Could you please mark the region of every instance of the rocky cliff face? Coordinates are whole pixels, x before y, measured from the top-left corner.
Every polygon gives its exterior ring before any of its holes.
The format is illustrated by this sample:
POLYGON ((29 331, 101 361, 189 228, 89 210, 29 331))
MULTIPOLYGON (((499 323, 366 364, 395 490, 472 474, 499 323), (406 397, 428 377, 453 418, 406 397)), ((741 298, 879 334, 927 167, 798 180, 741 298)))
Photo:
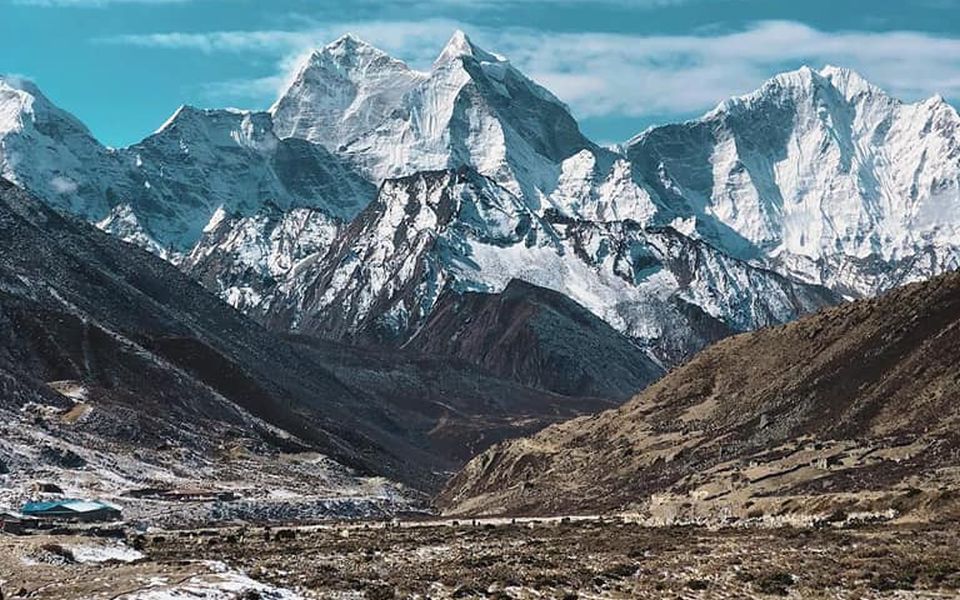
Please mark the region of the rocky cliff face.
POLYGON ((569 219, 555 214, 540 215, 512 193, 472 170, 429 172, 385 183, 378 198, 335 241, 330 251, 281 286, 264 317, 271 326, 352 341, 402 344, 428 320, 441 294, 473 292, 500 293, 514 279, 562 293, 638 343, 659 360, 670 365, 711 341, 733 332, 786 321, 836 300, 826 289, 796 283, 726 255, 672 229, 646 229, 633 222, 593 222, 569 219))
POLYGON ((910 285, 873 300, 861 301, 830 309, 791 324, 733 337, 708 348, 619 409, 549 428, 532 437, 506 443, 484 452, 451 481, 440 500, 449 512, 494 513, 635 510, 663 518, 759 514, 782 515, 803 508, 818 512, 872 506, 875 511, 913 509, 936 498, 941 485, 956 481, 959 412, 954 401, 960 379, 955 358, 960 348, 960 275, 950 273, 925 283, 910 285))
POLYGON ((634 342, 562 294, 513 279, 500 293, 469 292, 465 293, 448 292, 440 297, 429 318, 403 346, 404 350, 431 355, 457 357, 506 379, 515 380, 530 386, 572 396, 595 396, 623 400, 663 375, 663 367, 634 342))
POLYGON ((194 248, 177 263, 183 270, 237 309, 252 314, 269 310, 279 287, 302 263, 307 265, 327 251, 344 225, 319 209, 302 208, 285 211, 272 204, 251 215, 229 214, 221 208, 211 219, 194 248))

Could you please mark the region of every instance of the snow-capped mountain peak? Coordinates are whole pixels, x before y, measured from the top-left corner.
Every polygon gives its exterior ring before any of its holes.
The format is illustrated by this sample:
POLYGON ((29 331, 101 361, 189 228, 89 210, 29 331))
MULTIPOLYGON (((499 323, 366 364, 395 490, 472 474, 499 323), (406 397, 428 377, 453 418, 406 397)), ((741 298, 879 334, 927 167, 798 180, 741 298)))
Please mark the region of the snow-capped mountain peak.
POLYGON ((181 116, 183 112, 189 110, 189 106, 185 104, 181 104, 168 119, 161 124, 154 132, 154 135, 162 133, 173 125, 181 116))
POLYGON ((348 33, 329 44, 312 52, 299 70, 299 74, 303 75, 312 70, 325 70, 336 69, 343 75, 357 82, 372 74, 371 69, 381 70, 386 68, 400 70, 411 70, 406 64, 399 60, 392 57, 384 51, 352 34, 348 33))
POLYGON ((857 72, 851 69, 828 65, 818 71, 806 65, 794 70, 778 74, 764 82, 756 91, 724 100, 704 116, 706 120, 718 118, 739 111, 749 111, 773 98, 788 99, 802 103, 812 101, 821 105, 864 102, 888 107, 902 104, 876 85, 872 84, 857 72))
POLYGON ((900 102, 852 70, 829 66, 819 71, 806 67, 773 77, 755 92, 725 101, 699 120, 651 129, 629 143, 627 153, 642 178, 653 186, 658 197, 684 217, 695 216, 699 234, 727 252, 763 262, 781 272, 808 281, 820 283, 853 297, 874 295, 902 282, 922 279, 960 264, 960 123, 955 110, 936 98, 911 104, 900 102))
POLYGON ((12 131, 21 131, 24 126, 23 120, 25 115, 32 115, 34 102, 37 96, 29 91, 26 86, 35 89, 33 85, 15 78, 0 76, 0 134, 12 131))
POLYGON ((434 63, 434 69, 435 69, 451 61, 464 57, 469 57, 481 62, 488 62, 493 63, 506 62, 505 58, 488 52, 476 46, 463 30, 456 30, 434 63))
POLYGON ((273 133, 273 124, 269 113, 247 111, 235 109, 203 109, 183 104, 151 137, 177 139, 182 153, 189 153, 192 146, 199 146, 206 150, 212 147, 239 147, 268 152, 272 152, 276 148, 277 140, 273 133))
POLYGON ((44 124, 57 120, 69 125, 77 130, 89 135, 87 128, 76 118, 55 106, 40 90, 33 82, 19 77, 7 75, 0 75, 0 135, 13 131, 22 131, 32 123, 39 123, 44 124))
POLYGON ((883 90, 877 86, 871 83, 857 72, 851 69, 832 65, 827 65, 817 73, 829 81, 834 87, 843 92, 844 95, 849 101, 859 96, 869 95, 887 98, 889 98, 888 94, 883 90))
POLYGON ((322 144, 333 152, 382 122, 389 111, 396 106, 407 93, 425 77, 397 59, 352 35, 347 35, 326 46, 313 52, 305 59, 291 83, 270 110, 275 122, 275 131, 280 138, 295 137, 322 144))
POLYGON ((461 30, 454 33, 429 73, 420 73, 381 52, 363 48, 361 61, 341 49, 355 46, 357 42, 343 39, 312 55, 273 109, 276 131, 281 138, 294 137, 321 143, 332 152, 341 153, 376 185, 390 178, 463 166, 474 168, 537 207, 556 185, 562 161, 582 150, 601 151, 583 136, 566 106, 548 91, 526 77, 503 58, 479 48, 461 30))
POLYGON ((89 218, 101 218, 109 208, 105 198, 90 193, 89 169, 91 165, 109 162, 111 152, 97 141, 82 122, 51 102, 34 83, 15 76, 1 76, 0 81, 0 175, 40 195, 52 205, 89 218))
POLYGON ((186 252, 197 242, 204 226, 220 205, 240 215, 257 214, 267 201, 285 208, 314 207, 338 222, 352 218, 374 195, 375 189, 320 145, 301 140, 280 140, 275 134, 271 114, 233 109, 205 109, 181 105, 154 134, 127 149, 108 149, 98 142, 81 122, 49 101, 34 84, 10 76, 0 79, 0 175, 41 196, 52 206, 82 216, 115 234, 165 256, 186 252))
POLYGON ((772 77, 755 92, 726 101, 700 119, 649 129, 615 152, 589 142, 564 104, 501 57, 481 49, 459 30, 451 38, 428 73, 420 72, 350 34, 310 54, 270 113, 181 107, 155 134, 131 148, 108 152, 68 115, 37 128, 45 99, 11 84, 0 85, 8 134, 0 130, 0 164, 53 204, 92 218, 104 228, 161 254, 171 248, 182 266, 231 303, 274 324, 336 337, 373 333, 403 339, 424 322, 443 290, 499 292, 514 278, 563 293, 670 362, 718 335, 788 320, 837 296, 795 282, 820 284, 847 297, 865 296, 960 265, 960 116, 940 96, 912 104, 901 103, 851 70, 830 66, 817 70, 806 67, 772 77), (701 331, 699 312, 712 318, 710 331, 701 331))

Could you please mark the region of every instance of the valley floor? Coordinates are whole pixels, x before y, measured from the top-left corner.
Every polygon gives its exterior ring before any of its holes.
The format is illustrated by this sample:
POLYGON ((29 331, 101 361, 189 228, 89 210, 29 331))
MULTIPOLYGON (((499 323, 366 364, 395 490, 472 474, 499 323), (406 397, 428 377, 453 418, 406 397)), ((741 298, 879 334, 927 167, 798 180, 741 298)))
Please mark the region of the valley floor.
POLYGON ((300 600, 318 598, 722 598, 952 598, 960 596, 960 525, 873 525, 850 529, 818 528, 735 528, 716 530, 698 527, 647 527, 614 519, 509 522, 446 522, 429 526, 402 524, 333 525, 295 528, 255 528, 151 532, 121 541, 63 536, 0 536, 0 578, 6 598, 165 600, 187 598, 300 600))

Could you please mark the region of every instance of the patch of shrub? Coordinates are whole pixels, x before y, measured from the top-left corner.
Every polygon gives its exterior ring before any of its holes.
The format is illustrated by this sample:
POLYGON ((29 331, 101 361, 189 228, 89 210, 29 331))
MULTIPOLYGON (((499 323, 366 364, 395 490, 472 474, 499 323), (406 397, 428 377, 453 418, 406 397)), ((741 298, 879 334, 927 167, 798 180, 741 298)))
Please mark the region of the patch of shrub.
POLYGON ((754 579, 754 587, 759 593, 773 595, 786 596, 790 587, 794 584, 794 578, 791 574, 784 572, 774 572, 759 576, 754 579))
POLYGON ((916 574, 912 572, 905 572, 899 574, 883 573, 874 578, 870 585, 878 591, 910 590, 914 590, 916 582, 918 578, 916 574))
POLYGON ((686 587, 692 590, 700 591, 705 590, 709 588, 709 582, 705 580, 699 579, 692 579, 686 582, 686 587))
POLYGON ((611 579, 621 579, 635 575, 639 569, 638 565, 627 563, 622 563, 604 570, 600 575, 611 579))

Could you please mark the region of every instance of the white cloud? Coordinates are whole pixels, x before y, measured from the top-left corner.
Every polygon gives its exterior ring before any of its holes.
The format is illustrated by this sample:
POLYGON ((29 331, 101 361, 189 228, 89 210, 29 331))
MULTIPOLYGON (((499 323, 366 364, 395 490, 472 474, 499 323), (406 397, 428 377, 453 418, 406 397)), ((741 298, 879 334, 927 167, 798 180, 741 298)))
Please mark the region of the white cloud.
POLYGON ((823 32, 795 22, 762 22, 744 31, 714 35, 669 36, 638 36, 607 34, 554 34, 530 33, 525 36, 506 36, 500 39, 502 52, 573 106, 580 116, 674 114, 708 109, 728 96, 748 92, 780 70, 806 64, 818 67, 828 63, 853 68, 895 95, 913 99, 938 93, 953 97, 960 97, 960 40, 910 32, 823 32))
POLYGON ((166 33, 119 35, 100 39, 103 43, 159 48, 196 50, 207 53, 230 51, 256 52, 273 51, 287 51, 291 48, 310 43, 313 35, 307 32, 275 31, 228 31, 226 32, 191 33, 172 32, 166 33))
POLYGON ((217 81, 207 83, 202 86, 203 95, 211 101, 238 102, 257 102, 274 96, 281 90, 287 87, 288 75, 278 75, 252 79, 240 79, 217 81))
MULTIPOLYGON (((960 39, 915 32, 821 31, 795 21, 761 21, 743 30, 683 35, 636 35, 605 33, 559 33, 520 28, 499 29, 473 26, 444 19, 409 22, 388 21, 332 24, 295 31, 215 32, 200 34, 160 34, 111 38, 107 42, 166 48, 183 48, 209 52, 251 52, 276 56, 281 64, 278 71, 289 72, 293 58, 350 30, 419 68, 428 67, 453 29, 465 28, 478 44, 509 57, 517 67, 549 88, 568 103, 579 117, 672 115, 706 111, 728 96, 750 92, 775 73, 805 64, 818 67, 828 63, 854 68, 874 83, 909 101, 939 93, 950 98, 960 98, 960 39)), ((250 98, 262 97, 286 78, 279 72, 274 76, 212 85, 223 97, 233 93, 250 98)))

